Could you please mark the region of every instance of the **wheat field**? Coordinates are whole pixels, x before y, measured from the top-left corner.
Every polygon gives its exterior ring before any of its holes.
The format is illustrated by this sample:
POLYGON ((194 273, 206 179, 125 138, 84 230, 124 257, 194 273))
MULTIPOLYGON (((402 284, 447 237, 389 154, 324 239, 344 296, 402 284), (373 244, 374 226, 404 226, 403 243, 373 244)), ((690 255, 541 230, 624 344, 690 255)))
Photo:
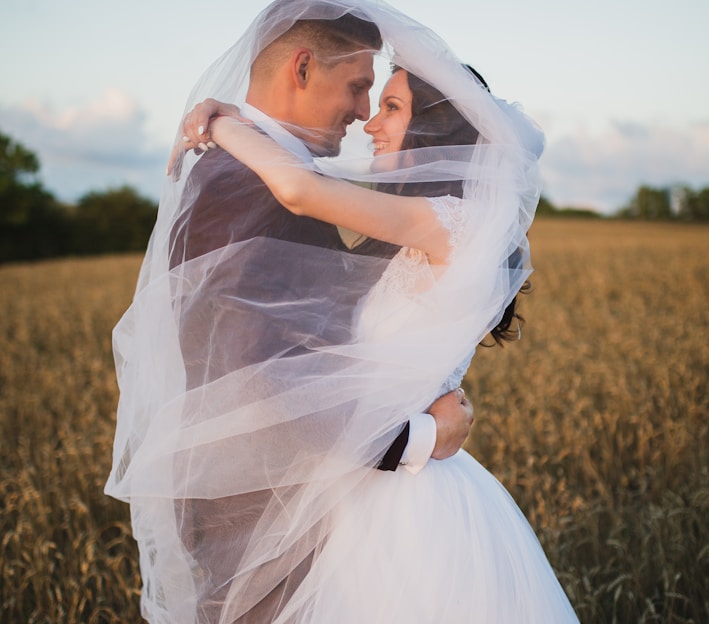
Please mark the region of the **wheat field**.
MULTIPOLYGON (((480 349, 465 380, 477 414, 466 447, 506 485, 532 523, 583 623, 641 622, 700 623, 709 621, 709 227, 597 221, 539 220, 532 228, 533 290, 520 304, 526 321, 520 342, 502 348, 480 349)), ((127 506, 102 495, 109 467, 117 397, 109 332, 130 301, 140 261, 135 255, 0 266, 0 622, 138 622, 140 577, 127 506)))

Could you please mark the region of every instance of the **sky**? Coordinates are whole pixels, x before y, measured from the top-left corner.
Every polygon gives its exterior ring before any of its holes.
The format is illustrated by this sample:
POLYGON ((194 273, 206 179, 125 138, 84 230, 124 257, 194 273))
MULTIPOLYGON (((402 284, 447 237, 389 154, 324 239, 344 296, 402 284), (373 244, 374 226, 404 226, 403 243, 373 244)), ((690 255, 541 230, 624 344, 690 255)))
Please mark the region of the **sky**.
MULTIPOLYGON (((545 196, 558 206, 584 207, 611 214, 626 203, 641 184, 660 187, 684 183, 695 189, 709 186, 709 6, 708 0, 583 0, 501 0, 478 2, 471 0, 389 0, 391 4, 437 32, 460 58, 482 72, 496 96, 520 103, 546 132, 547 146, 540 163, 545 196)), ((191 2, 180 0, 61 0, 1 0, 0 15, 0 130, 39 155, 42 183, 60 199, 71 202, 87 192, 130 184, 149 197, 158 199, 169 150, 191 88, 208 65, 234 43, 257 14, 268 4, 267 0, 191 2)))

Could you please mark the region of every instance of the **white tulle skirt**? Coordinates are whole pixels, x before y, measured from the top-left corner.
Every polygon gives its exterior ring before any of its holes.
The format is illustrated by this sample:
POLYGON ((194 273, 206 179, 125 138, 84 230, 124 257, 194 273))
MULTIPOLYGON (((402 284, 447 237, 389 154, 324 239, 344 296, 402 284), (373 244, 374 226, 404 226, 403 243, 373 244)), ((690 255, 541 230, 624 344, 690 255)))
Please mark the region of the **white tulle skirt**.
POLYGON ((353 494, 340 503, 333 518, 333 531, 301 589, 304 601, 297 600, 282 615, 282 621, 333 624, 540 623, 578 622, 575 614, 527 520, 503 486, 468 453, 461 451, 445 461, 431 461, 415 476, 402 469, 393 472, 372 471, 353 494))

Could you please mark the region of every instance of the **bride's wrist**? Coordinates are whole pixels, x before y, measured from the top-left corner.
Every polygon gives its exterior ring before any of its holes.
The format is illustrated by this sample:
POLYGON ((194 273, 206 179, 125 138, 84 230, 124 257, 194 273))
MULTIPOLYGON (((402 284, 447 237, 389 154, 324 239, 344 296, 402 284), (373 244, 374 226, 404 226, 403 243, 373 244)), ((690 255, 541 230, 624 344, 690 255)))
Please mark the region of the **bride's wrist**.
POLYGON ((228 124, 230 119, 233 123, 234 118, 223 114, 217 114, 210 119, 208 130, 211 140, 218 144, 220 143, 219 138, 226 124, 228 124))

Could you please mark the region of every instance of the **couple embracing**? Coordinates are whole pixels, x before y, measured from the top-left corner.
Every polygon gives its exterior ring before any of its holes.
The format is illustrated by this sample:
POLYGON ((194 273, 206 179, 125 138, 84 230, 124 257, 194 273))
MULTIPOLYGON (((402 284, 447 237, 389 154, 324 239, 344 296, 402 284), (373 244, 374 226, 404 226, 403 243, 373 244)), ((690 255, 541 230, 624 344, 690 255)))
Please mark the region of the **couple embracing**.
POLYGON ((476 347, 490 332, 497 342, 515 334, 515 298, 530 274, 527 233, 538 198, 537 164, 542 135, 518 110, 491 96, 477 74, 461 64, 437 36, 384 3, 348 0, 277 0, 260 15, 241 40, 208 70, 192 94, 133 303, 113 332, 121 394, 109 494, 130 502, 134 535, 140 546, 143 614, 150 622, 303 623, 573 622, 577 620, 531 528, 504 488, 460 447, 472 421, 472 408, 459 387, 476 347), (374 159, 363 169, 357 159, 337 158, 343 138, 354 121, 363 120, 374 145, 374 159), (387 57, 393 69, 371 120, 369 99, 375 54, 387 57), (347 245, 345 230, 362 236, 347 245))

